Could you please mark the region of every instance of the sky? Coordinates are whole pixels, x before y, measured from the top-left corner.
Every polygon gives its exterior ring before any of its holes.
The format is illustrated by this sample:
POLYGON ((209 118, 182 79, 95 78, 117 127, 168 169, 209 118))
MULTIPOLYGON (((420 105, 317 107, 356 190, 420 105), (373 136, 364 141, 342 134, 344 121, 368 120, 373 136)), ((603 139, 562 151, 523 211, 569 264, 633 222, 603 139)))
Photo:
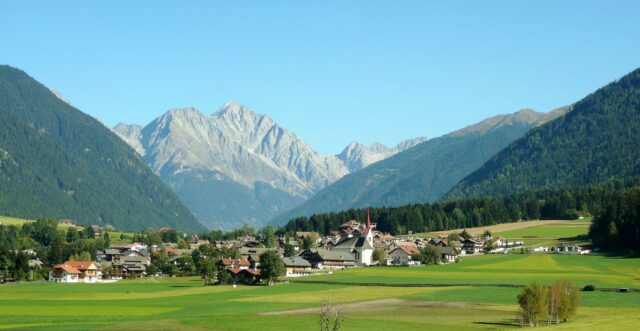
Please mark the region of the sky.
POLYGON ((337 154, 353 140, 368 144, 379 142, 391 146, 403 140, 424 135, 433 138, 494 115, 530 108, 545 112, 574 102, 640 66, 640 29, 637 24, 640 1, 218 1, 15 1, 3 1, 0 10, 0 62, 22 69, 47 86, 56 89, 75 106, 111 127, 120 122, 145 125, 171 108, 195 107, 209 115, 231 100, 271 117, 279 124, 291 130, 322 154, 337 154))

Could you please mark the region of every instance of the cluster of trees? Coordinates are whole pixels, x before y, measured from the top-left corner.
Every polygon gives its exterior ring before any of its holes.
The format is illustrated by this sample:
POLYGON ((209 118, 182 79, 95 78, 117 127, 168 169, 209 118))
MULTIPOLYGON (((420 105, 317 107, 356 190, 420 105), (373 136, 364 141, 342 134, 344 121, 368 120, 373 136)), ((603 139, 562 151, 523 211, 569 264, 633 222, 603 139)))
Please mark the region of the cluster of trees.
MULTIPOLYGON (((396 207, 371 208, 371 217, 377 224, 377 230, 394 234, 405 234, 410 231, 414 233, 493 225, 524 220, 547 219, 575 219, 580 215, 598 215, 617 192, 638 183, 639 179, 613 180, 602 184, 560 189, 535 191, 504 196, 483 197, 439 202, 431 204, 419 204, 396 207)), ((353 209, 342 212, 318 214, 308 217, 299 217, 290 221, 276 233, 292 233, 296 231, 316 231, 327 236, 332 230, 337 230, 341 224, 352 219, 359 220, 366 220, 366 209, 353 209)))
POLYGON ((49 267, 70 260, 95 259, 96 251, 109 247, 111 241, 106 233, 103 237, 96 237, 91 227, 78 230, 75 226, 65 229, 59 228, 55 219, 41 219, 34 222, 29 222, 20 226, 10 225, 0 225, 0 277, 21 280, 34 280, 47 278, 49 267), (29 266, 29 260, 37 258, 42 262, 43 267, 29 266))
POLYGON ((412 255, 412 260, 421 262, 421 264, 426 265, 435 265, 440 263, 441 257, 440 250, 439 252, 438 248, 432 245, 426 245, 424 248, 420 249, 420 252, 412 255))
POLYGON ((521 291, 517 298, 520 309, 518 313, 518 318, 522 325, 538 326, 541 321, 548 324, 565 322, 576 314, 580 299, 579 290, 572 282, 566 281, 561 281, 553 285, 546 287, 535 283, 525 286, 521 291))
POLYGON ((628 190, 617 193, 610 199, 609 199, 601 213, 594 219, 589 231, 589 236, 595 245, 602 248, 610 250, 627 251, 640 252, 640 186, 628 190))

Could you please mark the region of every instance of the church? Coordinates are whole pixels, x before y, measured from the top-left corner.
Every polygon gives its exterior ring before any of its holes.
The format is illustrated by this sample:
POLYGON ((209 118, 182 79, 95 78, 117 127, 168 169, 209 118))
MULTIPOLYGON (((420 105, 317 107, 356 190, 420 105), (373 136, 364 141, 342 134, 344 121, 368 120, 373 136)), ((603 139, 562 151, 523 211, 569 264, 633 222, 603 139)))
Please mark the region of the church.
POLYGON ((373 229, 375 228, 375 224, 371 224, 369 211, 367 211, 367 223, 363 230, 358 234, 353 234, 339 241, 331 250, 345 252, 353 254, 357 265, 363 266, 368 266, 372 264, 372 257, 374 248, 373 239, 373 229))

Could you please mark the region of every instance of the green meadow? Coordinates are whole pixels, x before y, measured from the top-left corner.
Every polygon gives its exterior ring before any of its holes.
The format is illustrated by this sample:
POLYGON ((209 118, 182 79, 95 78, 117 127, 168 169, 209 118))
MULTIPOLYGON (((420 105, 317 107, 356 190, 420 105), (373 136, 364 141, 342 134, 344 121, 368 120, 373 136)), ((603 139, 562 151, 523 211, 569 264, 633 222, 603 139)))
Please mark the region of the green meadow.
MULTIPOLYGON (((491 286, 497 284, 525 284, 534 280, 549 284, 560 279, 571 279, 581 286, 593 284, 600 288, 640 287, 640 259, 614 258, 601 256, 521 255, 512 254, 466 257, 458 264, 424 267, 371 267, 339 271, 332 274, 298 279, 307 283, 285 283, 273 286, 204 286, 199 278, 170 278, 124 281, 110 284, 71 284, 27 283, 0 286, 0 329, 49 330, 309 330, 318 329, 316 308, 325 300, 342 303, 346 319, 343 330, 498 330, 520 328, 515 320, 517 287, 491 286), (348 283, 420 284, 448 284, 452 286, 364 286, 341 284, 348 283), (319 280, 335 284, 308 283, 319 280)), ((582 303, 575 319, 552 329, 600 329, 635 330, 640 323, 640 293, 595 292, 581 292, 582 303)))
POLYGON ((32 222, 32 220, 23 219, 10 217, 4 216, 0 216, 0 224, 5 225, 21 225, 27 222, 32 222))

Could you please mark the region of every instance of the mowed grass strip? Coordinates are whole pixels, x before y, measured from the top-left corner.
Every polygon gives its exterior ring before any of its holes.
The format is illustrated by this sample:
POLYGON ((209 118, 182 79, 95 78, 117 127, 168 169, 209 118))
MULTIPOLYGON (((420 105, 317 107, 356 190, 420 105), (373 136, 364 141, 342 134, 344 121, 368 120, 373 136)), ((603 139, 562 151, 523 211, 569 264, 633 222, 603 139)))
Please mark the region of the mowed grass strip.
POLYGON ((489 226, 466 228, 462 228, 443 231, 438 231, 414 234, 411 236, 421 236, 434 237, 440 235, 447 235, 453 233, 459 233, 465 230, 473 235, 481 235, 487 230, 493 233, 499 233, 524 229, 540 227, 553 226, 589 226, 591 221, 577 220, 536 220, 534 221, 524 221, 509 223, 498 224, 489 226))
POLYGON ((376 267, 360 268, 338 271, 331 275, 308 277, 299 281, 330 281, 350 283, 421 284, 505 284, 522 285, 535 281, 546 283, 552 283, 560 279, 569 279, 574 281, 580 286, 591 284, 601 287, 640 287, 640 259, 622 259, 593 255, 524 254, 512 254, 504 255, 499 254, 463 257, 461 263, 433 266, 401 267, 376 267))

